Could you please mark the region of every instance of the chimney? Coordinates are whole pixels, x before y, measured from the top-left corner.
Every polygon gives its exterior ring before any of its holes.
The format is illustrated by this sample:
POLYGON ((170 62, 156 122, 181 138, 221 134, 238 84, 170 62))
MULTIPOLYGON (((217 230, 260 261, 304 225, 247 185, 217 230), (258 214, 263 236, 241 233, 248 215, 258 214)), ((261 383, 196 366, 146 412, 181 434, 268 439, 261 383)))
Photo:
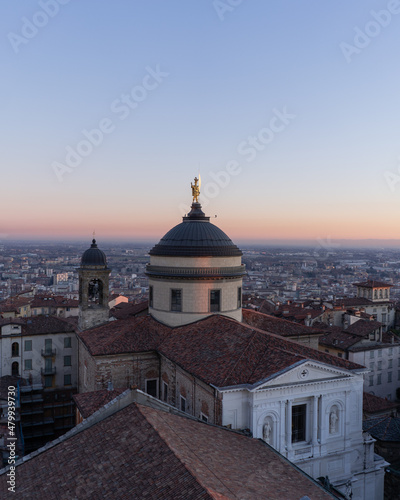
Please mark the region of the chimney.
POLYGON ((108 385, 107 389, 108 391, 112 391, 114 390, 113 388, 113 384, 111 380, 109 382, 108 380, 108 385))

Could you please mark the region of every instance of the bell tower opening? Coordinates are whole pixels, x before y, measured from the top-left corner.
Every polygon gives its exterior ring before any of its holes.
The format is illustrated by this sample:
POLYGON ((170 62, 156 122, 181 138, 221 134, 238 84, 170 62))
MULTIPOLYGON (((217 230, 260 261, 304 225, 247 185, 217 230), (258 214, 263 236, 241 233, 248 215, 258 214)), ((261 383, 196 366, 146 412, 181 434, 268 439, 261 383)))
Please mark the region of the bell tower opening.
POLYGON ((91 246, 82 256, 80 269, 78 269, 79 277, 79 328, 83 330, 108 322, 109 318, 109 275, 111 271, 107 265, 106 255, 97 247, 96 240, 93 239, 91 246))
POLYGON ((96 279, 92 279, 88 285, 88 306, 98 306, 96 305, 104 306, 103 281, 96 279))

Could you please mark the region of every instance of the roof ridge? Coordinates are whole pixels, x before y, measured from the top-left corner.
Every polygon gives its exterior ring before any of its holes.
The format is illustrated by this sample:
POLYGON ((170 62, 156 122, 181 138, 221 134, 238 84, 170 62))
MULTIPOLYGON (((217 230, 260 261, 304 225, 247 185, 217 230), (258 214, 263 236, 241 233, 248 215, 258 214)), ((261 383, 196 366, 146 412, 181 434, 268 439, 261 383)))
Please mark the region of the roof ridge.
POLYGON ((229 376, 230 377, 232 373, 235 369, 238 364, 241 360, 252 344, 257 332, 254 330, 252 330, 252 334, 250 340, 249 340, 247 345, 243 351, 242 351, 241 355, 237 358, 236 362, 224 379, 222 383, 225 384, 225 383, 229 376))
MULTIPOLYGON (((132 403, 137 403, 134 399, 126 404, 124 402, 124 397, 131 389, 128 388, 105 405, 98 409, 98 410, 71 429, 57 438, 47 443, 43 446, 32 452, 16 460, 15 467, 21 465, 51 448, 55 447, 59 444, 75 436, 119 412, 123 410, 132 403), (122 404, 118 404, 120 400, 122 400, 122 404), (104 414, 101 419, 97 418, 102 415, 104 414), (112 408, 115 404, 116 406, 112 408)), ((0 476, 6 473, 11 467, 7 465, 6 467, 0 468, 0 476)))
MULTIPOLYGON (((144 415, 141 410, 140 405, 136 405, 139 411, 165 444, 184 467, 200 486, 204 489, 211 499, 216 498, 211 495, 208 488, 204 486, 194 471, 191 470, 187 464, 177 453, 174 447, 170 446, 165 438, 161 435, 159 431, 151 421, 150 422, 145 413, 144 415)), ((187 442, 175 431, 175 428, 171 427, 168 421, 164 418, 164 414, 161 412, 158 414, 164 423, 177 438, 178 440, 182 442, 187 450, 192 454, 196 456, 199 461, 209 472, 213 476, 232 494, 232 498, 238 498, 225 483, 215 473, 208 465, 205 461, 200 458, 192 448, 188 446, 187 442)), ((201 422, 205 425, 209 425, 207 422, 201 422)), ((181 415, 182 418, 188 418, 182 415, 181 415)), ((196 420, 200 422, 197 418, 196 420)))
MULTIPOLYGON (((109 347, 110 346, 115 343, 115 341, 119 340, 121 337, 125 335, 125 332, 121 332, 114 337, 112 337, 110 341, 105 343, 105 346, 109 347)), ((134 327, 141 325, 147 317, 148 316, 143 316, 145 317, 138 318, 138 323, 134 325, 136 326, 134 327)), ((116 321, 122 321, 131 320, 131 318, 125 318, 121 319, 116 321)), ((107 322, 104 326, 108 325, 108 323, 107 322)), ((136 319, 135 317, 132 319, 136 319)))

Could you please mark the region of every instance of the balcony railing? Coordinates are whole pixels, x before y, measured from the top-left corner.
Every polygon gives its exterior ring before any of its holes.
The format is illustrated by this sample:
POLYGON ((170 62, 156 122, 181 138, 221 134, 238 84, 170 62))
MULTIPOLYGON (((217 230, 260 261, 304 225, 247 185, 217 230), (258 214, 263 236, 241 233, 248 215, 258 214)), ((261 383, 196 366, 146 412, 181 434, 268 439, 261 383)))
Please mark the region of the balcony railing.
POLYGON ((41 355, 44 357, 54 357, 56 354, 56 349, 50 349, 46 348, 41 350, 41 355))
POLYGON ((44 375, 54 375, 56 372, 56 367, 52 367, 50 368, 41 368, 41 374, 44 375))

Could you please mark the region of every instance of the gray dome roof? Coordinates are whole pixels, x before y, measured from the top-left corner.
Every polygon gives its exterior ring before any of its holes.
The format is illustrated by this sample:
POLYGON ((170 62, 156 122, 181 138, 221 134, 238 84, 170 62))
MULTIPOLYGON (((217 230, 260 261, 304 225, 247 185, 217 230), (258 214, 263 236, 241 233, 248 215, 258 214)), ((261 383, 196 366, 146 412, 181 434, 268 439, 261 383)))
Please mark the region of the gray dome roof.
POLYGON ((94 238, 92 241, 91 247, 84 252, 81 259, 81 267, 90 266, 98 266, 107 267, 107 261, 105 253, 97 247, 96 241, 94 238))
POLYGON ((209 222, 209 217, 205 216, 200 204, 196 202, 192 204, 192 209, 188 216, 183 217, 183 222, 179 224, 166 233, 159 243, 154 246, 150 251, 150 255, 159 256, 220 256, 224 257, 237 256, 241 256, 242 252, 223 231, 216 226, 209 222))

